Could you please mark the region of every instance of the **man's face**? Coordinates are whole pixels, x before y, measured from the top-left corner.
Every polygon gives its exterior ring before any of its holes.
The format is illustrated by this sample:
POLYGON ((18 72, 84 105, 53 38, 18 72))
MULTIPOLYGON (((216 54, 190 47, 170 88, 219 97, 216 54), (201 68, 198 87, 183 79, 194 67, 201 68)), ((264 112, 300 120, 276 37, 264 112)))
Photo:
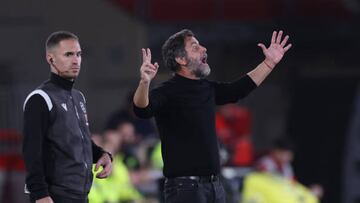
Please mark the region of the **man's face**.
POLYGON ((186 57, 187 65, 186 65, 195 76, 199 78, 204 78, 209 75, 211 70, 210 69, 209 65, 207 63, 207 52, 206 54, 207 49, 199 44, 195 37, 187 37, 185 40, 185 45, 186 57))
POLYGON ((284 164, 286 164, 292 162, 294 156, 292 151, 283 149, 278 149, 276 150, 275 151, 275 157, 277 160, 278 161, 284 164))
POLYGON ((120 149, 123 142, 123 139, 121 135, 118 131, 112 130, 107 130, 106 132, 105 130, 104 136, 106 144, 106 150, 108 150, 112 152, 112 153, 116 152, 120 149))
POLYGON ((123 123, 118 129, 119 133, 121 133, 123 137, 125 143, 130 144, 135 142, 136 138, 136 134, 134 125, 131 123, 125 122, 127 123, 123 123))
POLYGON ((65 39, 67 40, 62 40, 58 45, 48 50, 48 55, 51 66, 51 71, 66 79, 74 79, 78 76, 80 72, 81 60, 81 49, 78 40, 72 39, 65 39), (51 57, 52 63, 50 60, 51 57))

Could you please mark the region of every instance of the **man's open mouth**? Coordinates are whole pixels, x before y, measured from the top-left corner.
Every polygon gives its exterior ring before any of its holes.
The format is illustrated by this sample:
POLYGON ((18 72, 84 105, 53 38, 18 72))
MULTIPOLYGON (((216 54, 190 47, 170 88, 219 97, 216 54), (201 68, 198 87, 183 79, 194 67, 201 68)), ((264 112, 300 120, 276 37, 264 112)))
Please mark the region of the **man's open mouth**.
POLYGON ((207 54, 205 54, 201 59, 201 61, 205 64, 207 64, 207 54))

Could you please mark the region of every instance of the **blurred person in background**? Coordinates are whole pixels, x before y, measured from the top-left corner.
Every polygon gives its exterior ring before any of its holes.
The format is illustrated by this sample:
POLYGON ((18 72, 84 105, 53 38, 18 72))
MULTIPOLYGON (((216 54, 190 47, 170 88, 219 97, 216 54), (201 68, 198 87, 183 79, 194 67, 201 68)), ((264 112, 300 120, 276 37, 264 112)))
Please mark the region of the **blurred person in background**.
POLYGON ((294 152, 294 146, 291 141, 287 138, 281 138, 276 140, 275 141, 273 145, 273 146, 269 152, 265 156, 261 157, 259 161, 256 164, 256 170, 263 172, 266 172, 282 176, 286 178, 291 180, 295 180, 295 177, 293 169, 291 162, 293 161, 294 155, 293 150, 294 152))
POLYGON ((122 138, 121 151, 123 155, 124 162, 128 169, 132 171, 140 170, 142 168, 146 167, 148 161, 146 159, 145 149, 144 149, 145 138, 137 133, 134 119, 124 114, 119 114, 115 113, 110 116, 105 125, 105 129, 111 129, 120 133, 121 133, 122 138))
POLYGON ((132 122, 125 118, 118 121, 117 125, 113 126, 112 128, 108 126, 105 130, 102 136, 94 135, 93 139, 97 140, 99 146, 100 146, 112 153, 114 157, 112 174, 107 179, 103 180, 98 179, 94 180, 93 186, 90 192, 89 197, 90 202, 95 203, 106 203, 104 202, 123 203, 138 202, 143 200, 143 195, 136 189, 135 185, 141 184, 147 180, 145 171, 137 171, 130 168, 126 165, 123 148, 127 142, 135 136, 135 128, 132 122))
POLYGON ((162 48, 162 54, 166 67, 171 69, 176 74, 171 78, 150 92, 149 87, 158 70, 159 65, 151 62, 151 49, 142 49, 143 57, 143 63, 140 69, 140 79, 138 87, 134 95, 134 112, 138 117, 145 118, 155 117, 162 145, 162 152, 164 164, 165 188, 165 202, 194 202, 198 203, 209 202, 225 202, 225 193, 219 179, 220 167, 218 144, 215 129, 215 106, 236 102, 240 99, 245 97, 260 84, 268 76, 290 48, 292 44, 287 44, 288 36, 283 37, 283 32, 273 32, 270 45, 267 49, 261 42, 257 45, 262 49, 265 59, 256 68, 234 82, 226 83, 211 81, 205 79, 210 73, 210 68, 207 62, 207 49, 201 45, 190 30, 185 29, 168 38, 162 48))
POLYGON ((124 102, 124 106, 112 113, 107 121, 106 125, 111 127, 117 125, 117 124, 120 120, 127 119, 133 123, 136 129, 136 134, 135 141, 137 141, 149 139, 157 139, 157 133, 154 124, 153 120, 149 119, 140 119, 135 116, 133 110, 133 105, 132 98, 133 100, 134 91, 130 91, 127 95, 124 102))
MULTIPOLYGON (((295 148, 294 144, 288 137, 282 137, 275 140, 273 146, 269 152, 269 153, 264 156, 260 158, 255 167, 257 171, 264 172, 272 174, 283 177, 291 181, 296 181, 296 177, 292 166, 292 162, 294 158, 294 154, 295 148)), ((310 185, 310 190, 313 194, 319 198, 323 197, 323 190, 322 186, 317 184, 310 185)))
POLYGON ((23 203, 28 200, 28 196, 20 194, 23 193, 23 189, 25 176, 25 167, 22 156, 21 151, 22 137, 16 130, 10 129, 0 129, 0 202, 19 203, 23 203))
POLYGON ((144 137, 138 134, 136 130, 137 129, 135 125, 136 121, 133 119, 125 115, 119 115, 115 117, 111 115, 106 123, 107 129, 112 129, 116 131, 121 135, 123 140, 121 146, 121 153, 123 157, 123 161, 130 173, 133 179, 134 183, 138 190, 146 196, 156 195, 157 191, 155 183, 155 180, 163 176, 159 170, 152 166, 151 159, 151 153, 153 149, 158 142, 158 139, 154 138, 150 138, 150 136, 144 137))
POLYGON ((251 139, 251 114, 250 110, 245 107, 240 106, 236 104, 229 104, 220 107, 216 113, 216 133, 221 143, 222 143, 229 154, 228 161, 227 159, 225 165, 234 166, 251 166, 253 161, 253 145, 251 139))
POLYGON ((80 72, 82 50, 81 50, 78 37, 72 33, 65 31, 59 31, 51 34, 46 41, 46 59, 50 66, 50 79, 46 81, 28 95, 24 103, 24 129, 23 154, 27 172, 25 189, 27 193, 30 193, 30 198, 32 202, 41 203, 66 203, 70 202, 77 203, 83 203, 88 202, 87 196, 93 181, 92 164, 96 162, 96 169, 103 165, 103 170, 95 176, 98 178, 106 178, 111 172, 111 154, 94 144, 91 140, 89 126, 86 109, 86 101, 84 95, 79 91, 73 88, 74 83, 80 72))

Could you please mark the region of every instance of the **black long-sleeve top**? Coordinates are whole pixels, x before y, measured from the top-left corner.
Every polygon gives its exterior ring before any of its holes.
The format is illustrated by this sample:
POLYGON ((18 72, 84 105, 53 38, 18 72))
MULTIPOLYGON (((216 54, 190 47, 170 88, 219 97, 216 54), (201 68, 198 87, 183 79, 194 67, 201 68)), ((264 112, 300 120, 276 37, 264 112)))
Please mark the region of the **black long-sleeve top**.
POLYGON ((149 104, 146 108, 141 108, 134 106, 134 112, 138 117, 143 118, 155 117, 162 144, 162 154, 164 162, 164 175, 167 177, 192 176, 200 176, 218 174, 220 170, 220 165, 217 139, 215 129, 215 109, 216 105, 220 105, 237 102, 239 99, 243 98, 256 88, 256 85, 251 78, 247 75, 231 83, 223 83, 210 81, 205 79, 197 80, 192 80, 176 74, 175 76, 150 92, 149 100, 149 104))
MULTIPOLYGON (((23 145, 23 154, 26 166, 27 172, 26 182, 27 188, 30 192, 31 199, 36 200, 44 197, 49 196, 49 191, 51 187, 57 184, 55 180, 57 178, 64 179, 67 177, 57 177, 61 169, 51 166, 52 162, 57 159, 62 159, 62 163, 70 163, 74 161, 72 157, 60 158, 59 154, 56 155, 54 151, 54 147, 64 151, 64 153, 71 154, 72 152, 64 150, 71 146, 67 140, 62 141, 65 146, 58 146, 58 144, 53 142, 52 139, 63 139, 61 138, 49 138, 49 131, 54 122, 59 122, 57 115, 56 108, 49 109, 49 102, 55 105, 54 101, 47 100, 40 94, 31 94, 24 105, 24 121, 23 132, 24 136, 23 145)), ((68 80, 62 78, 55 74, 51 74, 50 80, 46 81, 43 85, 52 85, 65 93, 71 95, 74 83, 68 80)), ((89 141, 84 143, 90 143, 92 150, 92 160, 97 161, 104 152, 100 147, 89 141)), ((79 183, 84 180, 73 180, 78 182, 80 188, 85 187, 79 183)), ((80 173, 75 167, 71 173, 80 173)), ((83 154, 84 152, 75 149, 74 152, 83 154)), ((68 114, 72 112, 71 109, 67 109, 68 114)), ((70 189, 75 186, 69 184, 70 189)), ((66 132, 66 126, 62 129, 66 132)), ((85 179, 90 179, 91 175, 85 179)), ((91 184, 91 179, 87 184, 91 184)), ((91 174, 91 165, 89 168, 91 174)), ((62 185, 61 187, 66 187, 68 186, 62 185)), ((86 138, 86 140, 90 140, 90 138, 86 138)), ((74 156, 80 156, 75 154, 74 156)))

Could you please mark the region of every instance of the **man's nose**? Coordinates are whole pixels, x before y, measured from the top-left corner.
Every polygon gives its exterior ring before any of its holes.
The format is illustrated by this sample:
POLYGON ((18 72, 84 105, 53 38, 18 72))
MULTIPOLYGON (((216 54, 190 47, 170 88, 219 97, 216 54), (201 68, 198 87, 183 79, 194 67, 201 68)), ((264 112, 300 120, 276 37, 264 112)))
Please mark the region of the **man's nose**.
POLYGON ((202 47, 204 52, 208 51, 207 50, 203 45, 202 47))
POLYGON ((81 60, 79 57, 74 57, 72 61, 73 64, 79 65, 81 60))

